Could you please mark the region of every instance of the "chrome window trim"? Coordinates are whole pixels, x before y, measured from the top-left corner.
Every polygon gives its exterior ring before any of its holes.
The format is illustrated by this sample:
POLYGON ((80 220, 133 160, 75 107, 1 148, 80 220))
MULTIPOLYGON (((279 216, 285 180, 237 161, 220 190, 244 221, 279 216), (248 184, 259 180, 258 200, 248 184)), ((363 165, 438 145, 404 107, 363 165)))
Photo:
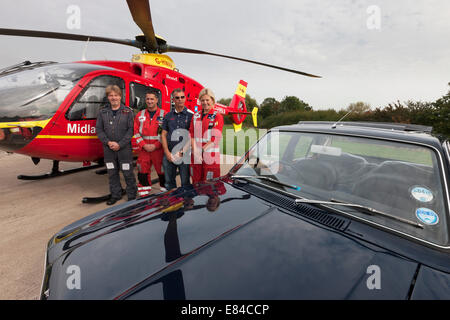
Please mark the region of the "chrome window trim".
MULTIPOLYGON (((445 141, 444 144, 444 148, 443 148, 446 154, 449 165, 450 165, 450 141, 445 141)), ((450 168, 449 169, 450 171, 450 168)))
MULTIPOLYGON (((39 293, 39 300, 42 300, 43 291, 45 283, 45 276, 47 272, 46 268, 47 264, 48 247, 46 247, 45 250, 44 264, 42 280, 39 293)), ((48 296, 47 297, 48 299, 48 296)))

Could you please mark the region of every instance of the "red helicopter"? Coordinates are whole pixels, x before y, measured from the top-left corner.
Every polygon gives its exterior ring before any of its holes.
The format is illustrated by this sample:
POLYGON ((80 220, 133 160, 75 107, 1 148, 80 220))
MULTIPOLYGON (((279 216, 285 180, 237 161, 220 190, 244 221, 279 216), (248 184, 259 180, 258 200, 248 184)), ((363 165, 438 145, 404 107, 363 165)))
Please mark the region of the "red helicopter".
MULTIPOLYGON (((183 88, 186 93, 186 106, 195 112, 202 110, 196 98, 203 87, 200 83, 178 71, 172 59, 163 53, 171 52, 201 54, 217 56, 256 64, 311 77, 319 77, 308 73, 231 56, 169 45, 165 40, 154 33, 149 4, 148 0, 127 0, 128 6, 134 21, 144 33, 133 40, 63 33, 0 28, 0 35, 38 37, 69 40, 110 42, 139 48, 143 53, 134 55, 131 62, 111 61, 80 61, 71 63, 39 62, 33 63, 28 61, 0 70, 0 150, 23 154, 31 157, 34 163, 38 164, 41 158, 53 160, 53 167, 51 173, 38 176, 18 176, 19 179, 38 179, 65 174, 102 165, 103 152, 101 143, 96 136, 95 127, 98 111, 107 101, 105 94, 105 87, 110 84, 115 84, 123 89, 122 103, 137 111, 145 108, 145 93, 149 91, 155 92, 159 97, 160 107, 167 111, 171 109, 171 93, 176 88, 183 88), (59 161, 83 162, 83 167, 63 172, 59 170, 59 161), (99 164, 93 166, 92 162, 99 164)), ((239 130, 247 115, 251 115, 256 126, 257 107, 251 113, 246 110, 245 99, 247 83, 241 80, 229 106, 216 104, 215 108, 223 114, 231 117, 235 130, 239 130)))

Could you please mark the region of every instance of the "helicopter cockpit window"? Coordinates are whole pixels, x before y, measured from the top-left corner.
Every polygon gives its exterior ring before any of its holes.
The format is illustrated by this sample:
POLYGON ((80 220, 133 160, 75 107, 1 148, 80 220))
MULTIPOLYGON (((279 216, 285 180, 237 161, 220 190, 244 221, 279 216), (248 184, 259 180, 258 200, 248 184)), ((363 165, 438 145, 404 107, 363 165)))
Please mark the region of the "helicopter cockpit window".
POLYGON ((145 99, 146 93, 154 93, 157 95, 158 99, 158 107, 161 108, 162 104, 162 100, 161 91, 157 89, 133 82, 131 82, 130 85, 130 107, 136 112, 140 110, 145 109, 146 107, 145 99))
POLYGON ((69 64, 52 64, 24 70, 19 69, 17 72, 10 73, 4 76, 0 77, 0 121, 12 121, 43 120, 51 118, 55 113, 78 81, 89 72, 104 68, 99 66, 77 63, 69 64))
POLYGON ((109 85, 116 85, 120 87, 122 91, 122 104, 125 100, 125 89, 124 80, 118 77, 106 75, 102 75, 97 77, 90 82, 76 100, 67 113, 66 117, 71 121, 80 120, 96 119, 100 108, 104 106, 108 101, 105 92, 106 87, 109 85))

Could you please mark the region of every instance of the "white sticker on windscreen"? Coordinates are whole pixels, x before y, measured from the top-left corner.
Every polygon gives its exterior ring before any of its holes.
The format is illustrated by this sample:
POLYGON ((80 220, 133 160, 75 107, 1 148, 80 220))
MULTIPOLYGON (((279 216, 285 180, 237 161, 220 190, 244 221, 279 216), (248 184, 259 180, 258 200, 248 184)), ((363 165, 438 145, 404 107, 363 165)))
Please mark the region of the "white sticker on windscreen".
POLYGON ((439 223, 439 218, 437 214, 432 210, 427 208, 418 208, 416 211, 416 217, 421 221, 427 225, 435 225, 439 223))
POLYGON ((434 198, 433 193, 428 189, 424 187, 415 187, 411 189, 411 195, 417 200, 421 202, 427 203, 432 201, 434 198))
POLYGON ((334 156, 341 156, 342 152, 342 149, 340 148, 332 147, 321 145, 311 145, 310 151, 313 153, 329 155, 334 156))

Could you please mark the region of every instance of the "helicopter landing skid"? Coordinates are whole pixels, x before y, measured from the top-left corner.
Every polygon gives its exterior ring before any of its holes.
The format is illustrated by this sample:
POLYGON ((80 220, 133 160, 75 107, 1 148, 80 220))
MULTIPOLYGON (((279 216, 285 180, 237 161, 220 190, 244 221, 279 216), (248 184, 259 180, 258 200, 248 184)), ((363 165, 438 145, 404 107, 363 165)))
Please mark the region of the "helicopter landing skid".
MULTIPOLYGON (((107 201, 111 198, 111 194, 106 195, 97 197, 85 197, 82 199, 82 203, 93 204, 99 203, 107 201)), ((126 190, 122 189, 122 196, 126 194, 126 190)))
POLYGON ((59 161, 54 160, 52 169, 50 173, 48 173, 40 175, 31 175, 33 176, 25 175, 18 175, 17 178, 21 180, 39 180, 54 177, 65 175, 69 174, 83 171, 102 167, 105 164, 98 164, 86 166, 81 167, 67 170, 59 170, 59 161))
POLYGON ((104 169, 100 169, 95 171, 96 174, 99 175, 103 175, 107 174, 107 170, 105 167, 104 169))

